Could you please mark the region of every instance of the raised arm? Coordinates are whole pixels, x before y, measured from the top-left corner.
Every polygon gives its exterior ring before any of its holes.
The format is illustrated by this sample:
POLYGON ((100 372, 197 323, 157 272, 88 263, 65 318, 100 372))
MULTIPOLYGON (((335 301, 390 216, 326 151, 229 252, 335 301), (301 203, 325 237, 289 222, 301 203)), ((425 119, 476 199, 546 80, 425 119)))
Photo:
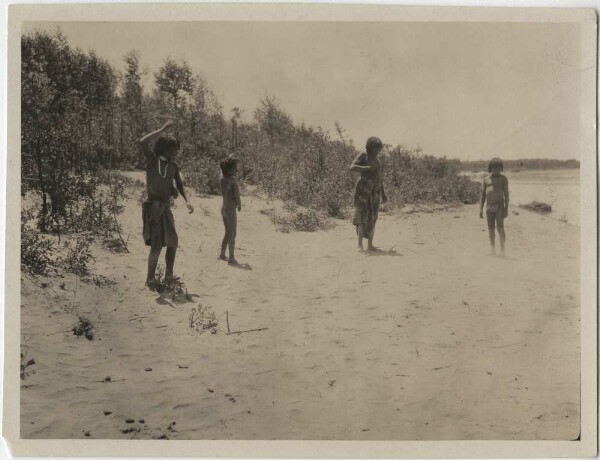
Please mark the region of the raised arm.
POLYGON ((174 176, 176 187, 179 192, 179 193, 184 199, 189 213, 192 213, 194 210, 193 206, 189 202, 185 192, 183 181, 179 168, 175 163, 175 176, 174 176))
POLYGON ((366 171, 371 171, 375 169, 375 167, 373 166, 366 166, 360 165, 361 159, 364 154, 359 154, 353 161, 350 167, 350 170, 353 171, 359 172, 366 171))
POLYGON ((152 147, 153 142, 168 128, 174 123, 169 120, 163 126, 157 130, 147 134, 140 139, 139 144, 143 151, 146 156, 147 157, 154 154, 152 147))
POLYGON ((480 200, 480 218, 483 218, 483 209, 486 198, 486 181, 484 177, 482 184, 482 190, 480 200))
POLYGON ((504 184, 503 188, 504 194, 504 218, 508 217, 509 196, 509 191, 508 180, 505 176, 504 180, 504 184))

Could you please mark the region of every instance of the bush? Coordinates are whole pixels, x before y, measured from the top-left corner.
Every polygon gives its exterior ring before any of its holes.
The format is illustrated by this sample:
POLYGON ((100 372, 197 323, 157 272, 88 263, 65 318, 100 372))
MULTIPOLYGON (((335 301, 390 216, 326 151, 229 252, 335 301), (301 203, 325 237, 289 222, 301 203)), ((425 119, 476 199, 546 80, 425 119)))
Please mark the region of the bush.
POLYGON ((89 262, 93 257, 90 250, 90 246, 93 240, 92 235, 79 235, 76 239, 74 244, 70 243, 64 243, 69 249, 66 256, 60 261, 65 270, 79 276, 84 276, 88 274, 88 268, 87 266, 89 262))
POLYGON ((269 217, 273 223, 279 226, 279 230, 287 233, 292 230, 297 231, 302 231, 311 232, 331 228, 333 224, 329 218, 324 213, 314 209, 299 207, 295 203, 290 201, 284 205, 284 211, 279 213, 272 209, 266 210, 261 212, 269 217))
POLYGON ((51 254, 55 252, 55 247, 52 241, 40 234, 38 230, 30 226, 31 212, 25 209, 21 215, 21 266, 23 270, 31 274, 42 275, 47 274, 48 270, 52 264, 51 254))
POLYGON ((20 353, 20 376, 21 380, 25 380, 29 376, 36 373, 36 371, 27 369, 36 364, 35 360, 31 359, 27 360, 27 353, 20 353))
POLYGON ((421 154, 420 150, 408 150, 400 145, 390 151, 385 161, 384 183, 390 201, 397 206, 426 202, 435 203, 461 203, 470 204, 478 201, 480 192, 480 185, 459 173, 460 163, 455 160, 449 160, 421 154))
POLYGON ((218 326, 218 320, 215 313, 209 305, 199 304, 197 308, 192 308, 188 320, 189 327, 196 332, 203 332, 210 329, 214 334, 218 326))
POLYGON ((199 193, 213 195, 221 193, 220 186, 221 175, 219 165, 217 161, 212 159, 200 156, 196 156, 193 160, 183 161, 181 166, 185 179, 185 183, 194 189, 199 193))

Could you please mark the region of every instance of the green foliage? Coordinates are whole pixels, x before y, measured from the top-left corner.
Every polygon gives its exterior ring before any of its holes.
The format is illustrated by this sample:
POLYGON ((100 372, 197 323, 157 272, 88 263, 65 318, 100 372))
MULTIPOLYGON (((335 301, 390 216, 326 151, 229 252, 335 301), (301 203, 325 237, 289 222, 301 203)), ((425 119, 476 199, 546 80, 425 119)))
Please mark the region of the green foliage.
POLYGON ((178 63, 169 57, 161 68, 155 74, 155 83, 158 90, 166 93, 173 98, 173 106, 177 110, 177 104, 181 93, 185 93, 192 94, 194 87, 194 78, 191 70, 186 62, 178 63))
POLYGON ((30 223, 31 219, 31 211, 27 210, 23 210, 21 216, 21 266, 23 270, 31 274, 41 275, 47 274, 52 264, 52 260, 51 256, 55 250, 53 242, 35 230, 30 223))
POLYGON ((311 232, 327 229, 333 226, 331 219, 324 212, 309 208, 300 207, 294 201, 287 201, 283 207, 283 211, 279 212, 274 209, 265 210, 261 212, 269 217, 272 222, 278 226, 280 231, 287 233, 293 230, 311 232))
POLYGON ((387 187, 388 198, 396 205, 425 202, 440 203, 476 203, 479 197, 480 185, 459 174, 460 162, 421 154, 420 150, 408 150, 401 146, 397 146, 384 158, 385 174, 384 181, 387 187))
MULTIPOLYGON (((295 124, 275 97, 264 97, 250 121, 244 121, 241 110, 236 107, 227 118, 215 95, 201 75, 195 75, 187 63, 168 58, 154 74, 154 84, 149 93, 142 86, 144 72, 139 53, 131 52, 124 56, 124 73, 120 73, 93 53, 71 48, 62 33, 30 32, 22 36, 22 162, 23 192, 38 195, 37 224, 41 232, 84 232, 108 238, 121 230, 116 217, 123 211, 120 203, 124 195, 124 185, 109 171, 145 164, 137 142, 143 134, 159 126, 168 118, 176 120, 175 133, 182 145, 177 160, 187 184, 200 193, 220 194, 220 160, 232 154, 239 158, 239 181, 257 187, 270 196, 299 206, 285 217, 291 229, 313 230, 327 225, 325 217, 344 218, 349 217, 357 174, 349 171, 350 162, 359 152, 345 138, 343 127, 336 123, 337 138, 332 138, 325 130, 295 124)), ((392 205, 419 202, 476 202, 480 186, 459 174, 461 162, 426 155, 397 146, 383 156, 386 191, 392 205)))
POLYGON ((93 178, 98 170, 111 169, 115 151, 114 120, 113 113, 117 80, 116 72, 107 62, 97 57, 93 52, 87 53, 72 49, 63 35, 59 32, 54 35, 40 32, 33 32, 22 36, 22 160, 23 194, 33 190, 42 198, 37 222, 42 233, 51 229, 60 232, 66 222, 76 217, 72 210, 81 195, 88 196, 93 195, 97 182, 93 178))
POLYGON ((88 264, 91 259, 93 259, 90 248, 93 238, 89 235, 80 235, 75 239, 74 243, 66 243, 68 250, 67 254, 61 262, 66 271, 77 275, 81 277, 88 274, 88 264))

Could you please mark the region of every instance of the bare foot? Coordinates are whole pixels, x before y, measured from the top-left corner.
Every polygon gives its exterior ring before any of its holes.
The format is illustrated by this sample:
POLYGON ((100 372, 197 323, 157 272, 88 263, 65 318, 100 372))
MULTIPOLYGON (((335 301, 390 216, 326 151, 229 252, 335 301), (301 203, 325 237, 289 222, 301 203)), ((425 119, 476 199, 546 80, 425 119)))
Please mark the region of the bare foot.
POLYGON ((146 286, 152 291, 157 291, 160 285, 159 281, 155 278, 152 279, 148 280, 147 279, 146 286))
POLYGON ((376 247, 371 245, 372 246, 369 246, 367 250, 369 251, 376 252, 376 251, 380 251, 380 248, 376 247))
POLYGON ((222 260, 227 260, 226 256, 224 255, 226 254, 220 254, 219 259, 222 260))
POLYGON ((239 262, 234 258, 229 258, 228 262, 230 266, 231 265, 239 265, 239 262))

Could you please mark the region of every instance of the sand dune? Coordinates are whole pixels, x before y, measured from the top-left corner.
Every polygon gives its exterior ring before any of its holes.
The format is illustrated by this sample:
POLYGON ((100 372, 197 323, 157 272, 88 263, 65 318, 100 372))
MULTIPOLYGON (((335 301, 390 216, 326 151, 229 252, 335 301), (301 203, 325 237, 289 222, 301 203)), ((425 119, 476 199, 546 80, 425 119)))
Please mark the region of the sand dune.
POLYGON ((22 350, 37 362, 21 387, 21 437, 29 438, 306 439, 422 440, 481 439, 577 439, 579 432, 579 228, 556 220, 520 211, 507 219, 508 259, 489 257, 485 225, 474 205, 433 213, 381 215, 376 241, 387 252, 374 256, 357 253, 352 223, 340 220, 331 231, 282 233, 260 211, 271 206, 261 198, 245 196, 238 231, 238 261, 249 265, 245 271, 216 260, 222 232, 219 198, 192 198, 197 210, 190 216, 181 204, 174 211, 180 238, 176 272, 183 277, 193 301, 158 296, 143 288, 147 250, 141 239, 141 211, 135 195, 128 201, 121 221, 130 237, 129 254, 113 254, 97 247, 92 271, 116 280, 116 286, 98 287, 69 278, 44 280, 22 277, 22 350), (209 305, 220 321, 217 334, 194 332, 188 325, 189 312, 200 303, 209 305), (88 317, 96 327, 94 341, 65 332, 80 315, 88 317), (226 311, 233 331, 263 328, 267 330, 226 335, 226 311))

